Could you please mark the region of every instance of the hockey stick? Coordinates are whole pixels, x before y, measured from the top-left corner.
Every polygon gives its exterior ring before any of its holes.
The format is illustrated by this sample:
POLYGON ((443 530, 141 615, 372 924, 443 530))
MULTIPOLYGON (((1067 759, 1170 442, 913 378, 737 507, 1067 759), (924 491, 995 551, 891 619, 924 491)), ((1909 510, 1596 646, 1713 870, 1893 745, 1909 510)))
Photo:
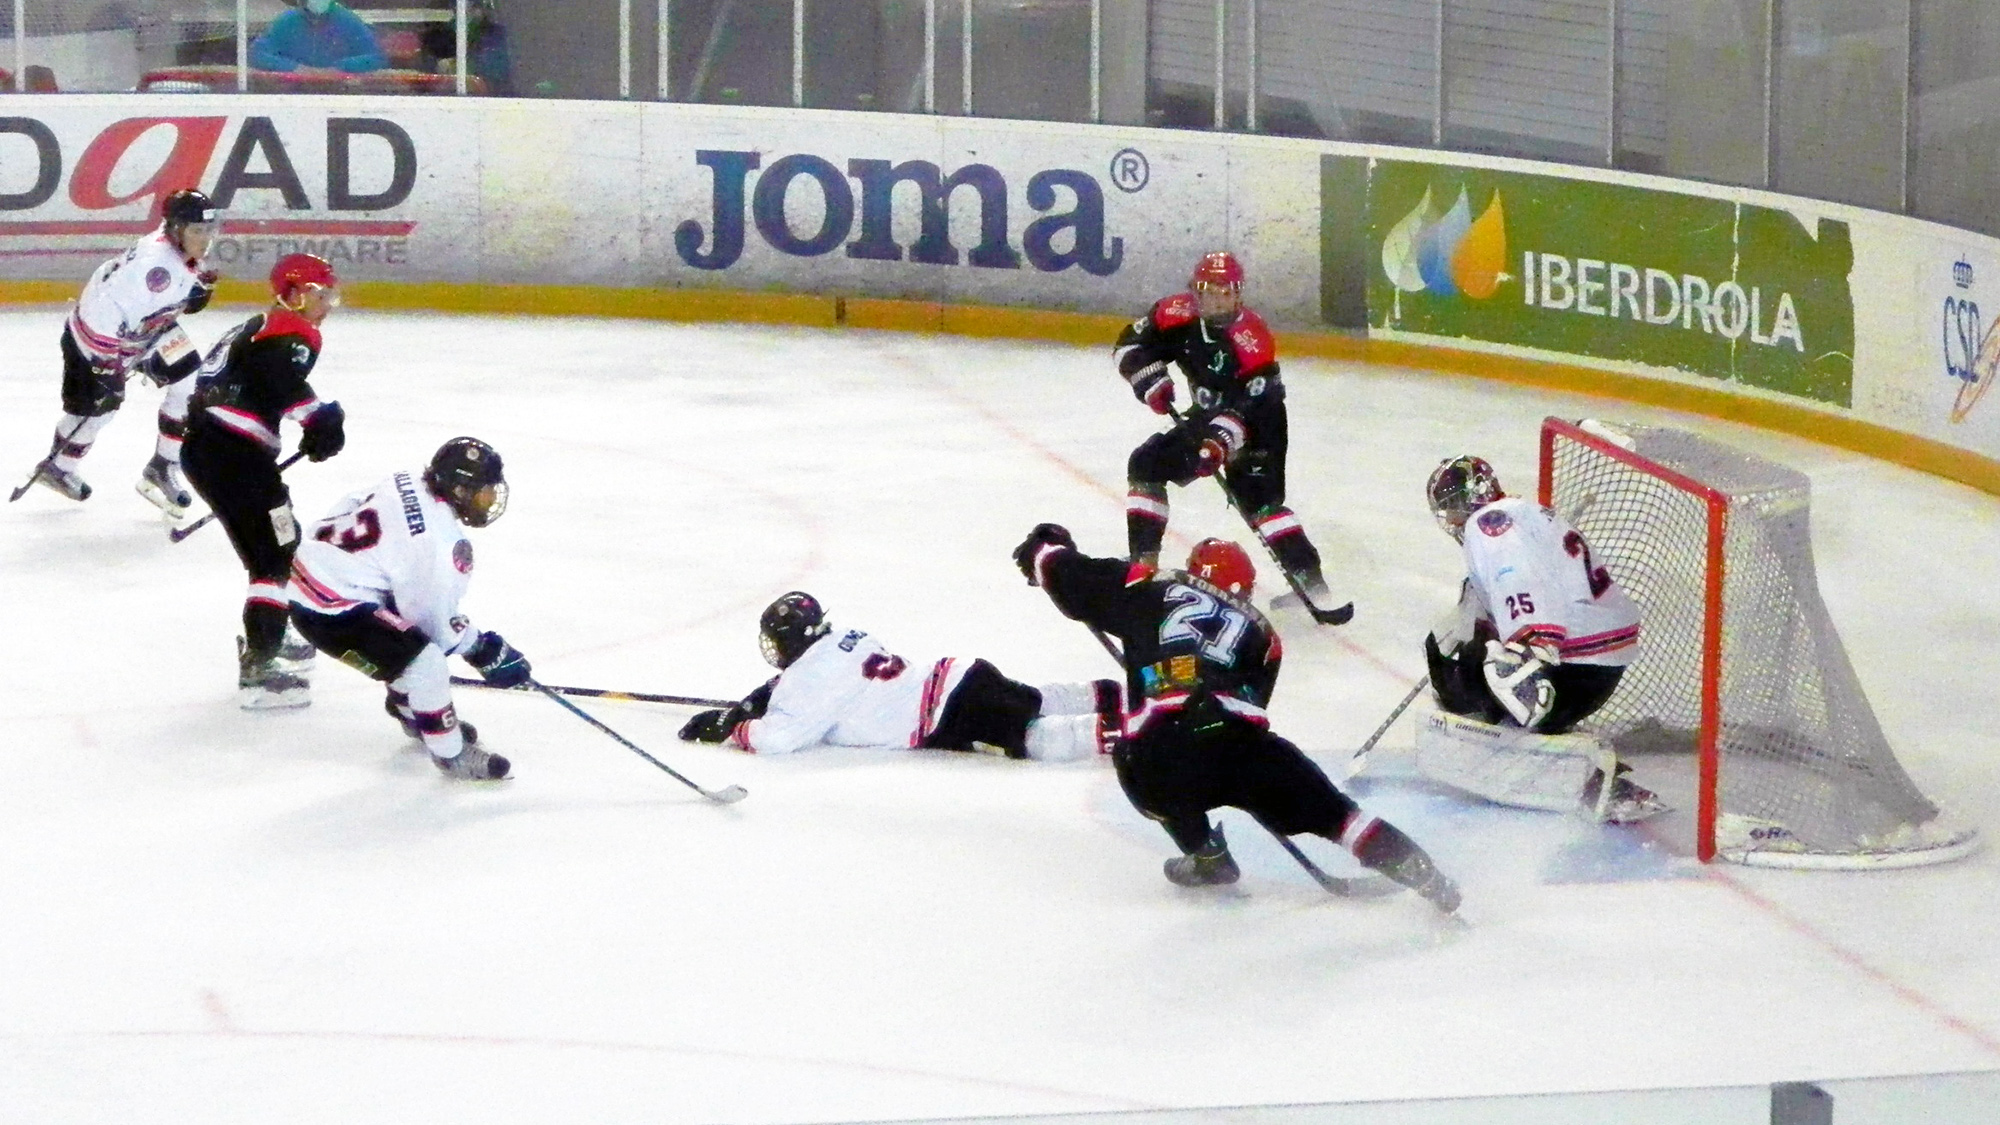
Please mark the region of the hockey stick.
MULTIPOLYGON (((1385 876, 1371 875, 1356 877, 1332 876, 1319 867, 1287 836, 1272 828, 1252 813, 1252 819, 1279 841, 1281 845, 1322 888, 1337 897, 1360 898, 1381 897, 1402 889, 1385 876)), ((1123 668, 1124 664, 1122 652, 1106 633, 1094 626, 1085 625, 1105 650, 1123 668)))
POLYGON ((1354 763, 1360 763, 1375 746, 1391 726, 1430 683, 1428 673, 1416 681, 1402 699, 1390 713, 1378 726, 1351 758, 1354 763))
MULTIPOLYGON (((171 542, 179 543, 216 518, 216 513, 211 511, 184 527, 169 529, 168 534, 171 542)), ((281 474, 305 456, 305 452, 301 450, 277 465, 277 471, 281 474)))
MULTIPOLYGON (((1335 608, 1324 608, 1314 603, 1298 579, 1283 563, 1262 535, 1258 534, 1251 514, 1218 469, 1213 477, 1229 503, 1263 546, 1301 604, 1316 623, 1336 626, 1345 624, 1353 618, 1354 609, 1352 601, 1335 608)), ((1168 413, 1178 426, 1187 425, 1185 417, 1169 403, 1168 413)))
MULTIPOLYGON (((736 701, 643 692, 631 692, 581 687, 535 684, 500 690, 530 691, 539 690, 581 698, 599 698, 617 701, 646 702, 709 708, 727 708, 735 705, 736 701)), ((449 681, 455 686, 492 687, 483 680, 475 677, 452 676, 449 681)))
MULTIPOLYGON (((44 467, 52 464, 57 450, 53 450, 48 456, 38 462, 27 481, 10 493, 9 502, 16 502, 29 490, 40 477, 44 467)), ((57 445, 57 449, 71 441, 91 416, 83 416, 72 428, 57 445)))
POLYGON ((571 702, 556 690, 529 679, 525 685, 539 691, 672 777, 696 791, 706 798, 719 804, 733 804, 747 796, 747 791, 739 785, 731 785, 719 790, 711 790, 704 788, 656 758, 571 702))

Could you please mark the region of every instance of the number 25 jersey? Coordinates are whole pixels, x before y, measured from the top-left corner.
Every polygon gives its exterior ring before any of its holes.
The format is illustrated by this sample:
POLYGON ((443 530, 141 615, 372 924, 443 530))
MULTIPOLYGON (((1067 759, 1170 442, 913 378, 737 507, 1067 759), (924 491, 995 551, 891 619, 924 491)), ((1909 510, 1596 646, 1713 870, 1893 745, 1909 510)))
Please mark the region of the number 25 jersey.
POLYGON ((1640 624, 1638 608, 1592 555, 1584 538, 1561 517, 1523 498, 1499 499, 1474 511, 1464 525, 1463 550, 1473 590, 1482 601, 1481 614, 1491 618, 1504 641, 1553 647, 1565 663, 1626 666, 1637 656, 1640 624))

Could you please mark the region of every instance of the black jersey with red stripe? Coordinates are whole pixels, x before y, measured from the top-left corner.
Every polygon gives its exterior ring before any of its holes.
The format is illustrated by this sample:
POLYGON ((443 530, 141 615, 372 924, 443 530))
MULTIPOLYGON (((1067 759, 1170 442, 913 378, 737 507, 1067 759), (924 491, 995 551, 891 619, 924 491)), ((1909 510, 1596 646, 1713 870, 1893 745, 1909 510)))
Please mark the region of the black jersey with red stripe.
POLYGON ((1260 315, 1247 308, 1240 309, 1226 327, 1218 329, 1197 315, 1193 295, 1183 292, 1161 299, 1145 315, 1126 326, 1114 347, 1135 349, 1121 360, 1121 370, 1129 370, 1161 360, 1177 365, 1191 387, 1197 412, 1205 417, 1224 410, 1235 413, 1256 429, 1256 416, 1284 401, 1274 337, 1260 315))
POLYGON ((210 419, 275 451, 280 448, 279 427, 283 417, 302 421, 321 405, 308 381, 322 345, 319 328, 290 309, 275 309, 252 317, 225 334, 209 352, 199 373, 193 405, 210 419))
POLYGON ((1094 558, 1059 544, 1045 544, 1034 557, 1035 576, 1062 613, 1120 640, 1127 670, 1127 735, 1134 735, 1159 715, 1184 711, 1267 726, 1265 711, 1281 667, 1282 645, 1275 630, 1254 606, 1196 577, 1172 570, 1135 585, 1126 585, 1128 563, 1121 559, 1094 558))

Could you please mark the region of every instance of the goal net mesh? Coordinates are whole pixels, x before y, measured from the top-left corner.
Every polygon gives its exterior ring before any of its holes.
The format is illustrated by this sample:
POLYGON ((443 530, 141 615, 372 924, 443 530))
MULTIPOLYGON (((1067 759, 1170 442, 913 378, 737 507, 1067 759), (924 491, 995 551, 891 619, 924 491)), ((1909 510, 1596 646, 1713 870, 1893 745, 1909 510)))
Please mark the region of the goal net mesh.
POLYGON ((1544 501, 1571 521, 1642 611, 1641 650, 1607 705, 1583 725, 1626 755, 1696 752, 1712 740, 1714 768, 1699 775, 1697 838, 1701 855, 1787 866, 1877 866, 1943 861, 1971 850, 1973 833, 1948 828, 1898 762, 1872 711, 1818 590, 1810 539, 1810 482, 1804 474, 1692 433, 1644 426, 1572 427, 1552 419, 1544 428, 1544 501), (1710 616, 1712 531, 1720 533, 1719 637, 1710 616), (1705 709, 1704 669, 1716 677, 1716 706, 1705 709), (1711 494, 1721 501, 1721 518, 1711 521, 1711 494))

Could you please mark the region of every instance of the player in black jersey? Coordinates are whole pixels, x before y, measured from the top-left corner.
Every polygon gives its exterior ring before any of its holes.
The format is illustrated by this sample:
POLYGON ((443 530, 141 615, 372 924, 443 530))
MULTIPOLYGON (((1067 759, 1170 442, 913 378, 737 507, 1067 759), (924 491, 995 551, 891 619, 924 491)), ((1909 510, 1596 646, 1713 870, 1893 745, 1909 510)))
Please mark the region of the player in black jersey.
POLYGON ((320 401, 307 380, 321 351, 320 324, 339 303, 338 280, 328 262, 311 254, 291 254, 279 260, 270 274, 274 305, 227 332, 208 353, 197 376, 182 461, 188 478, 222 523, 250 579, 239 646, 239 702, 247 709, 304 706, 309 700, 299 665, 310 659, 312 648, 301 640, 286 644, 287 580, 300 535, 278 464, 281 421, 288 418, 304 426, 298 449, 314 462, 335 456, 344 444, 344 414, 338 402, 320 401), (279 662, 282 645, 289 660, 279 662))
POLYGON ((1168 518, 1167 484, 1184 485, 1219 471, 1242 515, 1311 602, 1322 603, 1326 592, 1319 555, 1295 514, 1284 505, 1288 415, 1273 335, 1259 315, 1240 303, 1244 271, 1231 253, 1206 254, 1193 272, 1187 291, 1164 298, 1122 331, 1116 343, 1119 370, 1140 400, 1160 415, 1172 412, 1175 391, 1169 366, 1178 367, 1189 383, 1194 404, 1179 426, 1154 435, 1133 451, 1128 462, 1127 529, 1131 579, 1139 582, 1155 569, 1168 518))
POLYGON ((1179 885, 1233 883, 1239 874, 1219 827, 1211 827, 1208 811, 1226 805, 1242 809, 1275 833, 1316 833, 1350 850, 1363 865, 1415 890, 1447 914, 1457 909, 1460 892, 1419 846, 1394 826, 1361 810, 1294 744, 1270 731, 1266 709, 1279 669, 1283 644, 1249 599, 1256 575, 1247 555, 1233 543, 1209 538, 1194 547, 1186 572, 1168 571, 1128 585, 1125 561, 1083 556, 1064 527, 1042 523, 1017 547, 1013 558, 1031 584, 1042 586, 1063 614, 1120 640, 1127 674, 1125 732, 1112 757, 1126 796, 1138 810, 1161 824, 1184 854, 1165 863, 1166 876, 1179 885))

